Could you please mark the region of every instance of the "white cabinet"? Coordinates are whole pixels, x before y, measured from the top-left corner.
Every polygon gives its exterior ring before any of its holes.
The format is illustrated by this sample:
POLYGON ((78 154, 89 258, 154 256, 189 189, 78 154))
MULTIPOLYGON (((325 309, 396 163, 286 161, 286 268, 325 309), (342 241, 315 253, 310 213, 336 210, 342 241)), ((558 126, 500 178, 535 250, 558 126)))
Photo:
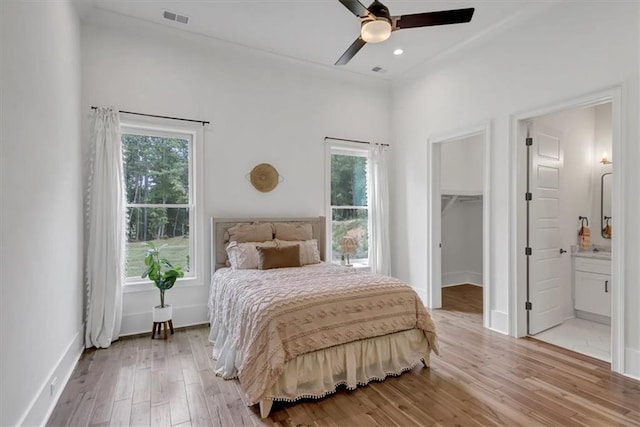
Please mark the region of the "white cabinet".
POLYGON ((574 309, 607 317, 611 317, 611 264, 609 260, 595 259, 576 257, 574 267, 574 290, 575 294, 574 303, 574 309))

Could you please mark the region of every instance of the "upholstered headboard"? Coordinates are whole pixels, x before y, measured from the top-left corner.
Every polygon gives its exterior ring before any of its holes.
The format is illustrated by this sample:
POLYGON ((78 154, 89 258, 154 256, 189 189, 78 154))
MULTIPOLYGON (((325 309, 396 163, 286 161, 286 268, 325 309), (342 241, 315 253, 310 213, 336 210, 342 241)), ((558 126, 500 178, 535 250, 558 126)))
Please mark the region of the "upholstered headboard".
POLYGON ((228 242, 225 239, 226 230, 238 224, 248 224, 256 222, 268 223, 311 224, 313 231, 313 238, 317 239, 321 260, 325 261, 325 255, 326 249, 325 245, 326 237, 326 218, 322 216, 320 217, 296 218, 217 218, 211 217, 211 254, 212 259, 211 264, 211 270, 213 274, 217 269, 225 266, 227 259, 227 254, 224 248, 228 242))

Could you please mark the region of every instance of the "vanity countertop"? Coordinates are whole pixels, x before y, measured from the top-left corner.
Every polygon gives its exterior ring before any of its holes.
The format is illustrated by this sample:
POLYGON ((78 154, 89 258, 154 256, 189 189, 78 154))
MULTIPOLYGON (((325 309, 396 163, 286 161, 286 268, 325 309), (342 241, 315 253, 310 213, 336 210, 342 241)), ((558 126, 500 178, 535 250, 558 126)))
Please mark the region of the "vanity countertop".
POLYGON ((611 252, 602 250, 598 251, 588 250, 585 250, 572 253, 572 257, 579 257, 597 259, 607 260, 611 260, 611 252))

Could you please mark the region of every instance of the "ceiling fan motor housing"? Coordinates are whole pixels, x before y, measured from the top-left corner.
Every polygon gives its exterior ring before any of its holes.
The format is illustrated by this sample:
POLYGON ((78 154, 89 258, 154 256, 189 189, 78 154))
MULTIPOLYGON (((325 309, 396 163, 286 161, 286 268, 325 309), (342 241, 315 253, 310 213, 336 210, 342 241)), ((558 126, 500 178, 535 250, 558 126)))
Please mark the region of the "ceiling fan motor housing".
POLYGON ((387 7, 383 4, 377 0, 376 0, 366 9, 377 18, 377 20, 383 19, 391 23, 391 16, 389 11, 387 7))

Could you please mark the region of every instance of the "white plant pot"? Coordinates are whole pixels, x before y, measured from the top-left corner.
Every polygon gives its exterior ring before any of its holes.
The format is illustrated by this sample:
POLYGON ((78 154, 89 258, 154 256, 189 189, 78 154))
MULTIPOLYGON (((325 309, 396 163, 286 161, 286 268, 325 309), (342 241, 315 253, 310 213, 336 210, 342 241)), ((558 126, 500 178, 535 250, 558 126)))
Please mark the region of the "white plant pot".
POLYGON ((172 319, 172 306, 166 303, 164 308, 159 305, 154 307, 153 310, 153 322, 157 323, 164 322, 168 321, 172 319))

